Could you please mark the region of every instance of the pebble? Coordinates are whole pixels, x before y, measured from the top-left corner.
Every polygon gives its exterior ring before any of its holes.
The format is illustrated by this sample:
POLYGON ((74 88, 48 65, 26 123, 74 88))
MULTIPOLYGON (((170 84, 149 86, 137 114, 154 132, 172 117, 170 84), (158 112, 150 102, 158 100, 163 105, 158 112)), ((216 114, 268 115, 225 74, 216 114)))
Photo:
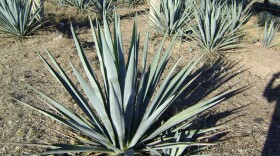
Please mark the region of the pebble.
POLYGON ((259 124, 260 124, 265 120, 262 118, 255 118, 253 121, 259 124))
POLYGON ((27 78, 30 78, 32 76, 32 72, 30 71, 25 71, 24 75, 26 79, 27 78))

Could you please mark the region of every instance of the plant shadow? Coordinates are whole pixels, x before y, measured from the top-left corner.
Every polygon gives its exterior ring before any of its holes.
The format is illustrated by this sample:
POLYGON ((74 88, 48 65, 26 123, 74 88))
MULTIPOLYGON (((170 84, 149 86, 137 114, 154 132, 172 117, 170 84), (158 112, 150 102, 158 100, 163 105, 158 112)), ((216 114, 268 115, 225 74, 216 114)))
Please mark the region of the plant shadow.
POLYGON ((68 18, 70 19, 63 18, 56 21, 58 19, 53 19, 56 17, 49 17, 49 18, 45 20, 47 21, 44 25, 45 29, 48 29, 50 31, 58 31, 64 35, 65 37, 70 38, 72 36, 70 28, 71 26, 72 25, 75 30, 79 29, 80 28, 90 28, 90 23, 88 19, 78 20, 77 20, 74 18, 68 18))

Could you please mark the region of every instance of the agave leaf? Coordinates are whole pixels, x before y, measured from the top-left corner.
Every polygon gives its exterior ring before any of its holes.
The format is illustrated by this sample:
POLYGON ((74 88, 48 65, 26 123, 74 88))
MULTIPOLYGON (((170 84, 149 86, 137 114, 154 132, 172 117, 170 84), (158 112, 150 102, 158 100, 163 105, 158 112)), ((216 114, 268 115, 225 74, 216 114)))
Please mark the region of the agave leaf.
POLYGON ((120 16, 118 15, 117 14, 115 9, 114 16, 114 50, 116 54, 118 70, 119 74, 119 77, 120 85, 122 93, 124 92, 124 89, 125 79, 122 78, 126 77, 126 67, 124 59, 124 53, 122 40, 122 36, 120 20, 120 16))
POLYGON ((147 111, 147 118, 159 104, 158 102, 157 104, 158 99, 163 96, 161 95, 163 94, 165 89, 167 88, 168 84, 169 83, 174 72, 177 67, 178 66, 181 59, 181 57, 172 68, 169 72, 168 74, 161 85, 159 89, 155 95, 149 108, 147 111))
POLYGON ((132 139, 129 147, 131 147, 135 146, 141 137, 142 137, 155 121, 155 119, 160 116, 157 116, 157 115, 164 112, 163 110, 164 108, 163 106, 169 105, 171 101, 172 101, 174 97, 172 97, 170 98, 164 102, 162 107, 157 111, 151 115, 152 116, 147 119, 143 120, 142 121, 137 130, 133 138, 132 139))
POLYGON ((67 118, 73 120, 82 125, 88 128, 90 128, 90 126, 86 124, 82 119, 81 121, 81 118, 76 115, 60 104, 56 101, 51 98, 42 92, 30 86, 27 86, 30 88, 36 93, 38 94, 45 99, 49 101, 50 102, 45 104, 51 105, 50 104, 54 107, 56 111, 60 113, 67 118))
POLYGON ((103 97, 101 93, 102 93, 101 87, 98 82, 96 77, 88 60, 87 59, 83 49, 79 40, 78 39, 76 34, 73 29, 72 24, 71 26, 71 30, 76 47, 77 50, 81 61, 84 68, 85 73, 86 71, 87 77, 88 77, 93 89, 99 100, 99 101, 103 103, 104 106, 105 100, 105 98, 103 97))
POLYGON ((60 83, 63 85, 70 95, 72 95, 72 96, 79 106, 86 114, 92 121, 97 121, 97 120, 94 114, 91 110, 88 104, 85 100, 81 94, 82 93, 79 93, 77 89, 73 84, 73 82, 69 79, 65 73, 57 63, 48 51, 46 51, 49 55, 49 56, 55 65, 62 75, 62 76, 59 75, 42 56, 38 53, 41 59, 44 63, 46 67, 60 83), (63 77, 65 78, 62 78, 63 77))
MULTIPOLYGON (((143 71, 142 71, 140 83, 138 90, 137 96, 138 98, 136 102, 134 119, 133 126, 133 132, 135 132, 137 127, 138 127, 141 121, 143 114, 140 116, 139 117, 140 109, 142 107, 140 107, 142 100, 142 99, 144 95, 144 87, 146 87, 145 84, 144 80, 145 80, 146 67, 147 55, 148 51, 149 39, 150 35, 148 31, 146 34, 146 38, 144 44, 142 60, 143 71)), ((144 110, 141 111, 144 112, 144 110)))
POLYGON ((94 29, 93 24, 89 16, 89 19, 91 27, 92 34, 94 42, 98 45, 96 46, 95 46, 98 58, 100 64, 100 68, 102 75, 105 88, 105 92, 108 92, 107 88, 108 84, 107 84, 105 71, 104 66, 104 61, 102 56, 103 54, 102 43, 100 32, 101 30, 100 31, 100 26, 98 21, 96 21, 97 23, 97 29, 99 36, 98 34, 98 39, 96 33, 94 29))
MULTIPOLYGON (((168 61, 171 54, 171 50, 174 44, 176 37, 177 36, 174 36, 169 47, 168 48, 165 52, 160 60, 158 66, 157 64, 157 69, 154 78, 152 86, 156 87, 158 82, 159 81, 162 74, 166 66, 168 61)), ((143 120, 146 120, 147 118, 150 114, 150 112, 158 105, 156 105, 157 103, 152 102, 151 106, 149 108, 145 114, 145 118, 144 116, 143 120)), ((171 70, 172 73, 169 73, 170 76, 168 77, 170 78, 172 74, 175 69, 174 67, 173 70, 173 71, 171 70)), ((163 90, 163 88, 159 90, 158 93, 161 93, 163 90)), ((169 80, 165 80, 167 81, 169 80)), ((166 83, 168 82, 164 82, 166 83)))
POLYGON ((104 125, 105 126, 107 131, 103 130, 105 129, 98 123, 97 123, 99 127, 102 131, 102 132, 105 132, 105 134, 106 136, 106 131, 108 133, 110 138, 114 145, 115 143, 115 138, 111 122, 110 123, 110 119, 108 116, 104 106, 98 99, 95 93, 89 86, 85 80, 81 75, 80 73, 74 65, 70 62, 70 64, 74 72, 74 73, 79 81, 84 91, 89 99, 89 100, 95 109, 96 109, 97 113, 102 121, 103 121, 104 125))
MULTIPOLYGON (((164 100, 170 96, 168 95, 174 95, 178 90, 181 86, 183 82, 186 78, 194 69, 203 56, 203 55, 198 58, 196 56, 192 58, 186 66, 175 76, 169 84, 167 88, 165 90, 164 94, 161 96, 164 97, 159 100, 164 100), (198 60, 195 60, 196 59, 198 60)), ((185 85, 187 86, 190 84, 185 85)), ((182 90, 185 88, 180 89, 182 90)), ((190 82, 192 82, 191 80, 190 82)), ((179 93, 178 95, 180 95, 179 93)))
POLYGON ((159 146, 153 147, 153 148, 157 150, 162 149, 160 150, 167 149, 180 148, 184 148, 194 146, 212 146, 216 144, 204 143, 197 143, 187 142, 189 143, 181 142, 177 142, 175 143, 166 143, 159 146))
POLYGON ((132 127, 131 127, 133 119, 135 107, 135 103, 136 85, 137 73, 138 67, 137 69, 138 63, 138 58, 139 40, 139 36, 137 36, 137 26, 136 21, 135 19, 134 24, 132 38, 129 56, 128 59, 127 68, 127 72, 125 78, 125 85, 124 92, 123 96, 124 96, 123 100, 124 104, 124 113, 126 120, 127 118, 125 125, 126 123, 126 129, 127 135, 126 133, 126 138, 130 138, 130 135, 132 127))
MULTIPOLYGON (((104 66, 106 70, 106 76, 107 74, 106 81, 110 80, 117 95, 118 101, 119 101, 121 105, 121 109, 123 110, 122 96, 119 81, 118 74, 115 62, 114 61, 113 56, 111 54, 108 44, 105 39, 105 37, 102 31, 101 30, 100 36, 101 34, 101 40, 103 44, 102 45, 103 51, 103 55, 102 57, 104 61, 104 66)), ((108 82, 107 83, 108 85, 108 82)))
MULTIPOLYGON (((105 19, 103 20, 104 24, 104 32, 105 40, 108 46, 111 53, 112 53, 113 59, 116 65, 117 63, 117 55, 118 54, 114 53, 113 43, 110 29, 108 23, 107 19, 105 19)), ((107 13, 105 12, 104 12, 105 14, 107 13)))
POLYGON ((171 54, 172 49, 176 39, 177 34, 175 35, 174 35, 170 44, 166 51, 164 53, 161 59, 160 59, 158 64, 157 67, 155 75, 155 78, 153 82, 153 83, 155 87, 161 77, 162 73, 163 73, 164 69, 166 66, 171 54))
POLYGON ((81 146, 75 145, 56 144, 57 147, 60 147, 58 148, 47 151, 35 154, 36 155, 43 155, 58 154, 71 153, 88 152, 99 152, 103 153, 112 154, 113 152, 114 151, 104 148, 93 147, 87 146, 83 146, 85 145, 81 146))
POLYGON ((125 129, 124 116, 123 111, 121 106, 121 102, 119 101, 118 96, 115 91, 113 87, 113 84, 111 83, 109 92, 110 92, 109 96, 110 100, 110 112, 111 116, 114 126, 115 130, 116 129, 120 146, 122 150, 124 148, 125 134, 126 134, 125 129))
POLYGON ((146 109, 148 105, 149 100, 151 99, 151 95, 147 93, 152 93, 155 88, 156 87, 151 85, 154 80, 153 79, 155 78, 155 74, 158 62, 160 55, 160 53, 163 47, 164 42, 167 36, 167 33, 164 38, 159 45, 155 54, 153 57, 153 58, 147 72, 144 77, 141 83, 143 82, 143 87, 141 91, 141 95, 139 95, 141 98, 139 102, 137 103, 141 106, 140 107, 138 115, 138 119, 141 121, 142 120, 145 113, 146 109))

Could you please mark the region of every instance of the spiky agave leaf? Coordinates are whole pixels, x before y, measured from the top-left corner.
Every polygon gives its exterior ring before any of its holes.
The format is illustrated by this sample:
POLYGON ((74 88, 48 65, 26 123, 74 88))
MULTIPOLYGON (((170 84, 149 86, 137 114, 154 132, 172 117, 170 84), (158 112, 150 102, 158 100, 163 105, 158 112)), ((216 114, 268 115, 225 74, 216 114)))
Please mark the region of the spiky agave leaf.
POLYGON ((150 17, 150 23, 151 25, 158 33, 165 34, 167 33, 170 36, 174 34, 179 31, 181 31, 187 27, 190 22, 193 18, 193 14, 194 0, 189 0, 185 1, 181 0, 161 0, 160 3, 160 10, 156 9, 158 4, 154 4, 152 3, 150 4, 152 9, 153 14, 150 17))
POLYGON ((197 8, 195 12, 195 16, 197 24, 197 27, 193 27, 193 38, 198 42, 198 46, 205 52, 220 52, 235 48, 236 48, 239 41, 241 34, 236 31, 229 31, 230 28, 234 21, 231 17, 231 14, 228 14, 224 3, 219 2, 215 0, 205 0, 207 1, 202 0, 200 6, 202 7, 197 8))
POLYGON ((106 17, 103 21, 105 27, 101 28, 98 21, 96 31, 91 21, 93 37, 96 46, 96 50, 100 65, 100 69, 103 82, 99 82, 77 36, 72 27, 71 29, 76 47, 82 66, 87 78, 83 77, 80 70, 75 67, 75 65, 70 62, 73 72, 80 84, 84 94, 79 91, 72 81, 48 51, 46 51, 53 66, 43 57, 39 54, 44 64, 51 73, 73 98, 84 113, 85 114, 77 114, 65 107, 60 103, 37 89, 32 88, 45 102, 55 113, 50 112, 28 104, 21 102, 20 103, 33 109, 68 127, 80 132, 87 137, 73 137, 81 143, 78 145, 55 145, 59 147, 40 154, 56 154, 60 153, 89 151, 131 155, 135 153, 148 152, 158 154, 163 150, 167 150, 177 148, 182 152, 187 148, 191 146, 207 146, 210 144, 196 143, 194 138, 190 142, 188 138, 192 138, 198 133, 193 133, 189 126, 193 124, 190 119, 212 107, 224 100, 225 93, 210 99, 188 107, 179 113, 171 117, 165 123, 161 119, 165 112, 188 87, 194 80, 193 78, 189 83, 185 83, 186 79, 194 69, 202 57, 195 57, 177 73, 175 73, 181 60, 177 61, 166 77, 162 77, 169 61, 176 36, 175 35, 167 49, 163 51, 163 47, 166 35, 159 45, 152 59, 151 64, 147 66, 147 58, 149 38, 149 33, 148 31, 144 43, 142 62, 143 70, 139 72, 139 51, 140 36, 137 30, 137 22, 135 18, 132 36, 128 56, 127 63, 125 64, 120 21, 120 18, 115 12, 113 34, 110 30, 106 17), (173 139, 175 134, 177 137, 180 133, 185 134, 189 137, 181 137, 179 140, 173 139), (184 124, 178 128, 177 126, 188 119, 188 124, 184 124), (137 80, 138 71, 141 75, 140 80, 137 80), (170 132, 165 134, 166 130, 170 132), (162 142, 158 140, 166 140, 162 142))
POLYGON ((269 25, 267 20, 265 23, 265 25, 263 35, 260 34, 260 31, 258 26, 257 24, 257 29, 260 40, 261 43, 263 47, 270 48, 277 46, 279 46, 279 44, 274 43, 276 38, 276 35, 279 29, 279 25, 275 24, 275 22, 273 19, 270 23, 269 25))
POLYGON ((0 32, 11 36, 18 37, 22 37, 30 35, 41 26, 39 19, 38 19, 41 8, 39 7, 34 7, 35 3, 31 0, 1 0, 0 3, 0 32))

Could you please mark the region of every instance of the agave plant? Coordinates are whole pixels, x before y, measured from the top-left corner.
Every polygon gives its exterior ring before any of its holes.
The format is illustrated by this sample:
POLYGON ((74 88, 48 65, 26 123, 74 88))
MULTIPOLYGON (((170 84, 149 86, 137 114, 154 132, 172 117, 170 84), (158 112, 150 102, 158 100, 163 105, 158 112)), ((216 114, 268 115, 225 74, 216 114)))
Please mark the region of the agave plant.
POLYGON ((193 38, 198 42, 198 46, 205 52, 219 52, 228 50, 237 47, 237 43, 239 42, 239 37, 242 35, 236 31, 229 31, 231 26, 231 25, 235 24, 233 19, 232 18, 231 14, 228 14, 227 9, 225 9, 225 3, 222 3, 215 0, 205 0, 207 1, 202 0, 201 3, 202 7, 196 9, 195 14, 196 21, 197 23, 197 27, 192 27, 193 33, 193 38))
POLYGON ((145 0, 116 0, 116 2, 127 3, 129 7, 132 7, 136 5, 142 3, 140 2, 145 2, 145 0))
POLYGON ((102 83, 97 77, 85 54, 81 44, 72 27, 71 28, 78 54, 88 81, 82 76, 81 71, 70 62, 73 72, 80 84, 84 94, 82 93, 56 61, 51 54, 47 51, 49 58, 54 65, 53 67, 43 56, 39 55, 47 68, 63 86, 73 98, 84 113, 80 114, 75 113, 44 93, 32 87, 31 88, 42 97, 49 107, 57 113, 53 113, 20 101, 20 103, 33 109, 70 128, 83 134, 83 136, 72 136, 80 143, 76 145, 55 144, 51 146, 49 151, 38 153, 43 155, 52 154, 58 154, 72 152, 95 152, 113 154, 120 154, 133 155, 139 153, 151 153, 157 155, 161 155, 161 153, 169 153, 169 150, 177 151, 178 155, 182 153, 187 148, 193 146, 207 146, 212 144, 197 142, 197 137, 212 129, 199 130, 190 128, 194 123, 193 117, 214 106, 224 100, 223 94, 190 106, 173 116, 168 116, 167 121, 162 118, 165 114, 167 109, 172 106, 175 102, 189 86, 194 79, 185 84, 186 79, 195 67, 202 56, 194 58, 177 73, 174 73, 178 67, 181 59, 177 61, 167 75, 160 81, 169 61, 175 38, 175 36, 166 50, 163 51, 164 39, 162 40, 153 57, 149 66, 147 66, 147 61, 149 37, 148 31, 145 38, 141 62, 142 66, 141 72, 139 68, 140 37, 137 31, 137 23, 135 19, 127 62, 125 65, 124 52, 120 22, 120 17, 114 14, 114 26, 113 33, 111 33, 107 19, 103 20, 104 26, 103 30, 97 21, 96 31, 91 23, 93 38, 96 45, 96 50, 100 65, 100 69, 102 77, 102 83), (140 78, 138 79, 138 72, 140 72, 140 78))
POLYGON ((34 7, 35 3, 33 1, 19 0, 1 0, 0 3, 0 32, 11 36, 18 37, 22 37, 30 35, 41 26, 39 19, 38 19, 41 8, 39 7, 34 7))
POLYGON ((176 33, 177 32, 182 31, 193 18, 193 13, 194 1, 192 0, 182 1, 184 0, 161 0, 160 3, 160 9, 156 9, 158 4, 151 3, 152 12, 152 16, 150 16, 150 22, 152 27, 158 32, 162 34, 168 33, 170 36, 176 33))
POLYGON ((277 16, 272 14, 272 13, 265 11, 260 12, 257 16, 257 24, 260 26, 264 26, 265 24, 265 22, 271 22, 273 19, 275 22, 275 24, 279 24, 280 22, 280 18, 277 16))
POLYGON ((265 25, 263 35, 261 36, 258 26, 257 24, 257 29, 260 40, 261 43, 263 47, 270 48, 277 46, 279 46, 280 44, 276 44, 274 43, 276 38, 276 33, 277 33, 279 29, 279 25, 274 23, 276 22, 273 20, 272 20, 269 25, 267 20, 265 23, 265 25))
POLYGON ((84 10, 88 9, 91 3, 91 0, 59 0, 59 2, 58 0, 59 4, 63 5, 67 5, 72 6, 78 9, 79 10, 83 11, 84 10))
POLYGON ((250 9, 246 10, 244 8, 244 4, 236 2, 238 1, 230 1, 230 5, 229 3, 226 8, 227 8, 227 12, 229 13, 230 17, 231 18, 228 18, 232 24, 231 25, 229 30, 234 32, 235 31, 240 31, 241 27, 248 21, 252 14, 251 15, 250 9))
POLYGON ((104 13, 106 13, 106 16, 111 17, 113 13, 113 9, 112 0, 92 0, 92 2, 94 6, 95 10, 94 8, 94 12, 98 15, 99 15, 100 19, 103 19, 104 17, 104 13))

